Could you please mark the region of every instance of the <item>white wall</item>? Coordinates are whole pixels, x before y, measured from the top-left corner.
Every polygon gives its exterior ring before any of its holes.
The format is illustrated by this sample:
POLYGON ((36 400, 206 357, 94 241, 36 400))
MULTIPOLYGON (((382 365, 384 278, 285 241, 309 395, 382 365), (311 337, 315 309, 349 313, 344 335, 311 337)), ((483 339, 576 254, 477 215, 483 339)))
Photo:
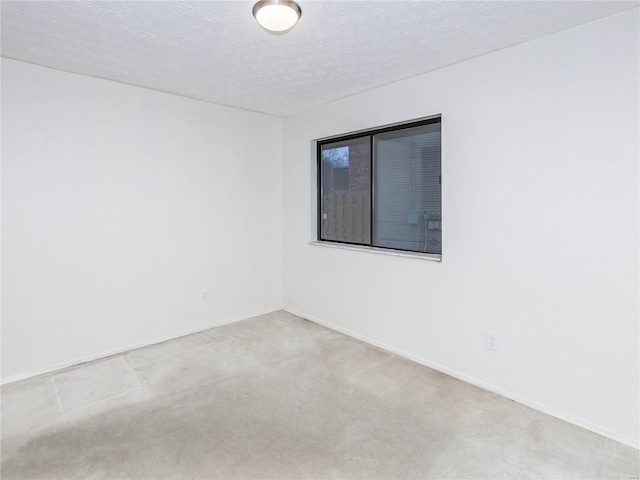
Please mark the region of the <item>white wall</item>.
POLYGON ((274 309, 282 306, 281 171, 281 119, 237 110, 144 89, 2 59, 2 285, 2 381, 8 381, 79 360, 274 309), (209 293, 208 303, 201 303, 203 290, 209 293))
POLYGON ((625 13, 348 98, 284 119, 284 302, 287 309, 351 333, 538 408, 630 444, 638 446, 639 404, 639 114, 638 8, 625 13), (443 171, 443 263, 319 247, 308 244, 314 223, 311 139, 442 113, 443 171), (498 354, 484 348, 486 329, 500 334, 501 350, 498 354))

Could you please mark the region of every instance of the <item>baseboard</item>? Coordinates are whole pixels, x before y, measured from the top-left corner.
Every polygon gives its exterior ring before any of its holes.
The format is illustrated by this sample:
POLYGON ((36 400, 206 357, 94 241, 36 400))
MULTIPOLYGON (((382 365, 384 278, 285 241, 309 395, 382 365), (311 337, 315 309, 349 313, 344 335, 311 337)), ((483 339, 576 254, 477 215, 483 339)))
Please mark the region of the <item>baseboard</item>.
POLYGON ((0 385, 4 385, 29 378, 39 375, 49 373, 81 364, 91 362, 139 348, 197 333, 207 329, 240 321, 281 310, 283 307, 274 307, 274 308, 243 315, 205 324, 186 330, 123 346, 98 353, 55 364, 39 369, 34 370, 0 379, 0 385))
POLYGON ((640 441, 631 438, 585 420, 565 413, 548 406, 506 390, 484 381, 418 356, 412 354, 343 328, 336 325, 287 307, 283 307, 283 310, 328 328, 344 334, 430 368, 483 389, 502 396, 549 415, 629 446, 640 450, 640 441))

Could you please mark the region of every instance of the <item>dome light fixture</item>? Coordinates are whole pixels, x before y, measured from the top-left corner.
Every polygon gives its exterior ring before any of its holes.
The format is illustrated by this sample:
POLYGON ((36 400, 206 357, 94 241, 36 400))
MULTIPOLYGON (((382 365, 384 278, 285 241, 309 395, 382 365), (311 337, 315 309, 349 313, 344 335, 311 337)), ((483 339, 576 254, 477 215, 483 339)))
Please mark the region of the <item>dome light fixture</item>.
POLYGON ((265 29, 271 32, 278 33, 285 32, 292 28, 297 22, 301 16, 301 9, 295 1, 289 0, 260 0, 253 6, 253 14, 259 24, 265 29))

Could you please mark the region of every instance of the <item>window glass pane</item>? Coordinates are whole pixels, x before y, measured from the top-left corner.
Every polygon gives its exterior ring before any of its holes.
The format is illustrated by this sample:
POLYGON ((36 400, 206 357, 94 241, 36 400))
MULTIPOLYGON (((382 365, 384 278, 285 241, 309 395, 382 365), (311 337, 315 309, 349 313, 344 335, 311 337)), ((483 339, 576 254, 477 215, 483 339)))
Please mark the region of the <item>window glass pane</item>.
POLYGON ((440 184, 441 166, 441 145, 440 122, 427 125, 374 135, 374 196, 373 245, 383 247, 421 252, 441 253, 441 188, 440 184))
POLYGON ((370 241, 371 184, 370 159, 370 136, 350 140, 331 143, 321 145, 320 158, 321 188, 320 239, 327 240, 369 245, 370 241))

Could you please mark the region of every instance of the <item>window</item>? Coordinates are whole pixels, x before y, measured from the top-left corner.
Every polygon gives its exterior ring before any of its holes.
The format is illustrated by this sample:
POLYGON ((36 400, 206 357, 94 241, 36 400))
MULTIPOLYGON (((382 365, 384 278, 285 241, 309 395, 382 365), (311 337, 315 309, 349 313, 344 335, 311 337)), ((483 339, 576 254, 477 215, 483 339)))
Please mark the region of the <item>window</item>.
POLYGON ((442 253, 441 172, 441 119, 438 117, 397 126, 377 129, 363 133, 334 138, 318 142, 318 240, 404 251, 438 254, 442 253))

